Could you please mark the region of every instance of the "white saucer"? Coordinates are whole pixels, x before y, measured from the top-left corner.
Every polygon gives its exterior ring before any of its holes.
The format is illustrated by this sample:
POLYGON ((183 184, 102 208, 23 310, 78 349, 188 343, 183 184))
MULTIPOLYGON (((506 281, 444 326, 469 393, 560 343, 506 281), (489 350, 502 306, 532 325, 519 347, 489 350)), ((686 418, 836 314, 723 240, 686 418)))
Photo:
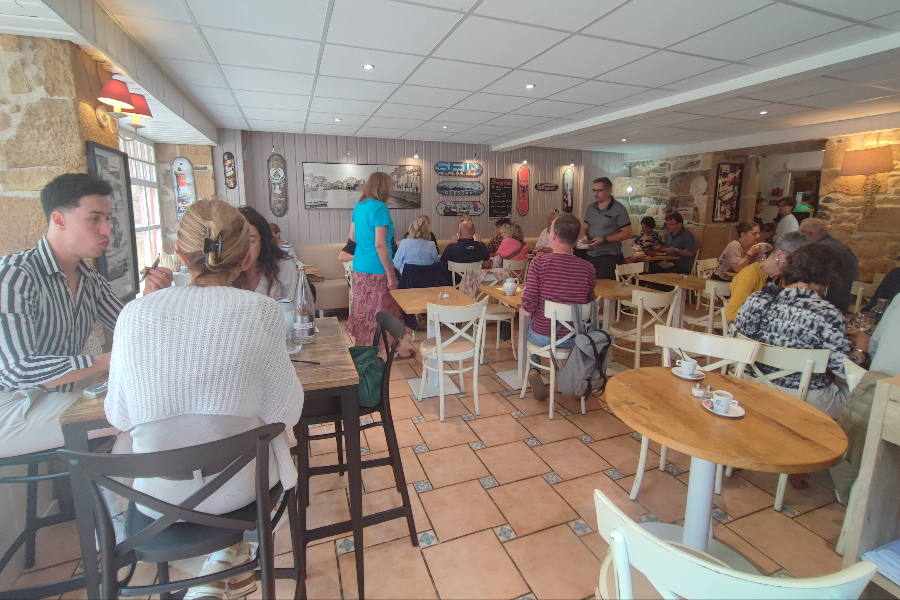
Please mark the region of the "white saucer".
POLYGON ((705 378, 705 374, 702 370, 695 371, 694 375, 688 376, 683 374, 680 367, 674 367, 670 370, 673 374, 682 379, 693 381, 700 381, 705 378))
POLYGON ((730 407, 726 413, 718 413, 713 409, 711 400, 702 400, 701 403, 707 410, 715 415, 727 418, 737 418, 745 416, 745 409, 742 407, 730 407))

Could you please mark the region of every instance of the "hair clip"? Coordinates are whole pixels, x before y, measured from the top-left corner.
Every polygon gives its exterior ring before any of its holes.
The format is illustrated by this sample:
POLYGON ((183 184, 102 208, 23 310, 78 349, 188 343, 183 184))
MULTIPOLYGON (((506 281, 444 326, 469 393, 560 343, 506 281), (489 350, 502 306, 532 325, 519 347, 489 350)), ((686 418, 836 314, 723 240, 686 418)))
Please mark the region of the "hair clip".
POLYGON ((210 254, 213 254, 217 260, 221 258, 222 250, 222 242, 221 233, 214 239, 211 238, 212 233, 210 227, 205 228, 204 246, 203 250, 205 255, 204 260, 204 265, 209 263, 210 254))

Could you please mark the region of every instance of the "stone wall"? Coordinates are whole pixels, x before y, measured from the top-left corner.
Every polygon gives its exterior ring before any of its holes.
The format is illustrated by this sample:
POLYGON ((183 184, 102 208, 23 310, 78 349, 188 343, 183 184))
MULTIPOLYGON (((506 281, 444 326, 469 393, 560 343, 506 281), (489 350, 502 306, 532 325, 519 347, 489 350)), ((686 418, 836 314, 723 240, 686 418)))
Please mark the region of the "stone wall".
POLYGON ((847 244, 859 260, 861 280, 870 281, 874 273, 886 273, 897 264, 900 246, 900 153, 900 129, 855 135, 827 139, 820 189, 820 215, 828 221, 831 234, 847 244), (878 184, 874 205, 866 209, 863 186, 867 176, 840 177, 840 170, 845 151, 863 149, 892 144, 894 163, 894 169, 890 172, 875 175, 878 184))
POLYGON ((174 181, 172 171, 172 163, 176 158, 181 157, 188 159, 193 166, 195 187, 198 199, 210 199, 215 197, 215 188, 212 151, 212 146, 160 144, 155 144, 155 153, 156 157, 158 189, 163 235, 163 247, 166 252, 174 251, 178 225, 175 212, 174 181))

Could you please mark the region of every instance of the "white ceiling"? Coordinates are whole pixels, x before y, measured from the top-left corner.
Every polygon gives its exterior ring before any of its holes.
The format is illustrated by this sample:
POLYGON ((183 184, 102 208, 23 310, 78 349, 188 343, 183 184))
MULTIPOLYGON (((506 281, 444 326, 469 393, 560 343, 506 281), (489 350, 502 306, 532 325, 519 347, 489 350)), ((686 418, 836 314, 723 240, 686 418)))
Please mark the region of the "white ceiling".
POLYGON ((106 9, 218 126, 228 128, 493 144, 501 148, 534 145, 626 152, 682 145, 900 111, 900 0, 745 0, 724 3, 718 0, 345 0, 99 0, 106 9), (877 49, 871 41, 886 38, 877 49))

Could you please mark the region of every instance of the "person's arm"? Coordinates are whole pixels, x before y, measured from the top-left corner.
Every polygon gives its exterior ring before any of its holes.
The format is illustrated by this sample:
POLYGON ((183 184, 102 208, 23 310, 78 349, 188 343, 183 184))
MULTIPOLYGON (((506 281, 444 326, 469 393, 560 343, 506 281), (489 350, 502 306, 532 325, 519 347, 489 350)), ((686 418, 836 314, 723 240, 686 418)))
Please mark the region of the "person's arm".
POLYGON ((173 281, 173 274, 170 269, 162 267, 158 267, 153 269, 147 269, 146 274, 145 286, 143 294, 144 296, 158 290, 170 287, 173 281))
POLYGON ((440 260, 439 256, 438 256, 436 243, 432 243, 428 248, 427 252, 433 264, 439 262, 440 260))
POLYGON ((406 251, 409 245, 404 243, 405 237, 398 246, 398 249, 393 259, 394 267, 402 273, 404 264, 406 259, 406 251))
POLYGON ((632 238, 632 228, 630 222, 626 225, 621 227, 619 232, 605 238, 606 242, 620 242, 632 238))
POLYGON ((740 309, 750 295, 755 291, 752 277, 745 277, 746 273, 742 273, 735 277, 730 284, 731 294, 726 312, 726 317, 729 322, 736 322, 740 309))
POLYGON ((375 247, 381 264, 385 271, 388 281, 389 288, 396 289, 397 285, 397 281, 390 260, 390 254, 387 241, 387 226, 377 226, 375 229, 375 247))

